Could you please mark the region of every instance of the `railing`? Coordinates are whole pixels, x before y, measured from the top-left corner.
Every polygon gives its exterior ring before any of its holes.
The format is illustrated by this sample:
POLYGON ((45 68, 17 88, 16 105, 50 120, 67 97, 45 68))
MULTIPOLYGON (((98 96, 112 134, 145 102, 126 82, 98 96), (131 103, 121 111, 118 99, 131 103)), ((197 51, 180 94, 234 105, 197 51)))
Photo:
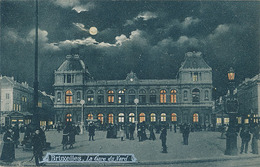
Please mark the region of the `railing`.
MULTIPOLYGON (((141 107, 158 107, 169 106, 184 107, 193 106, 191 107, 200 106, 212 107, 214 105, 213 102, 200 102, 198 103, 139 103, 138 106, 141 107)), ((119 103, 107 103, 109 104, 104 103, 102 104, 84 104, 84 107, 134 107, 135 105, 136 104, 132 104, 126 103, 127 104, 122 103, 118 104, 119 103)), ((82 107, 81 104, 54 104, 54 107, 57 108, 65 108, 63 107, 69 108, 82 107)))

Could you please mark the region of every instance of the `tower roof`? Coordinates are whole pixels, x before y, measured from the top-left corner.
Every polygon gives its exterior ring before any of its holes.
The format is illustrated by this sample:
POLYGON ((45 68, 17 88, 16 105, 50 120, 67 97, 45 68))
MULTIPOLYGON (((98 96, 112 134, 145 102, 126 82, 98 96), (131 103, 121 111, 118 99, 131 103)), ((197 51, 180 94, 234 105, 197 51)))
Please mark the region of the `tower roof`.
POLYGON ((66 56, 67 60, 66 59, 58 69, 57 71, 84 71, 85 69, 85 65, 83 61, 79 59, 79 55, 77 54, 73 54, 75 55, 68 55, 66 56))
POLYGON ((202 57, 201 52, 187 52, 185 56, 185 60, 180 69, 211 69, 211 67, 206 63, 202 57))

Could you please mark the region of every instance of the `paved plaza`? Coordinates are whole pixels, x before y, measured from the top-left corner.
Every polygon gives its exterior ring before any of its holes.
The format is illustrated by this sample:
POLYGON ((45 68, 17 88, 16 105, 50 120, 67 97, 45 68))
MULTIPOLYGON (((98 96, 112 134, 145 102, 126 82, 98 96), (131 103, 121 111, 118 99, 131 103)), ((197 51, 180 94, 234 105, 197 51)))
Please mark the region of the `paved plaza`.
MULTIPOLYGON (((251 145, 249 144, 249 154, 240 154, 236 156, 230 156, 224 155, 226 140, 220 138, 220 132, 207 132, 209 131, 194 132, 190 133, 189 141, 189 145, 182 145, 182 134, 178 132, 176 133, 168 130, 167 141, 168 153, 161 153, 162 149, 161 142, 159 138, 159 134, 156 134, 156 141, 148 140, 139 142, 135 136, 135 140, 130 140, 126 139, 122 142, 120 138, 114 139, 106 139, 106 131, 96 131, 95 141, 88 141, 88 135, 86 132, 82 135, 76 135, 76 142, 73 149, 62 150, 61 140, 62 142, 62 132, 59 133, 55 130, 51 130, 46 132, 47 142, 51 142, 51 149, 43 152, 45 156, 47 152, 54 153, 117 153, 121 154, 125 153, 130 154, 134 154, 137 159, 137 163, 131 165, 140 165, 147 166, 164 164, 164 165, 190 163, 197 162, 195 163, 222 161, 228 161, 248 159, 259 159, 259 156, 251 154, 251 145)), ((9 164, 0 161, 0 166, 34 166, 34 160, 30 161, 32 157, 32 151, 24 151, 21 145, 15 150, 16 158, 13 163, 9 164)), ((108 164, 92 163, 91 166, 100 166, 98 165, 107 166, 115 166, 115 164, 108 164)), ((63 164, 46 164, 46 166, 59 165, 65 165, 63 164)), ((240 148, 240 139, 238 136, 238 148, 240 148)), ((1 151, 3 144, 1 140, 1 151)), ((83 165, 91 165, 87 163, 83 165)), ((71 166, 69 164, 64 164, 71 166)), ((2 141, 2 134, 1 139, 2 141)))

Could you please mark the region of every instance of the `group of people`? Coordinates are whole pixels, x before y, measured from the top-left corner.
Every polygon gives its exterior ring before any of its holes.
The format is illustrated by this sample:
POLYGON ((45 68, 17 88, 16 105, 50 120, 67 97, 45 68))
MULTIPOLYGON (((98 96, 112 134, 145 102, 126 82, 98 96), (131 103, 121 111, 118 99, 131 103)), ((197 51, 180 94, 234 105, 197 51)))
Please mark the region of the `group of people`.
MULTIPOLYGON (((17 148, 19 144, 19 139, 20 135, 18 125, 15 125, 15 126, 11 128, 7 128, 5 134, 4 132, 3 141, 4 142, 2 151, 0 159, 5 162, 9 162, 10 163, 14 161, 15 159, 15 148, 17 148)), ((37 167, 38 166, 43 165, 39 162, 42 161, 43 151, 43 150, 45 147, 46 141, 46 137, 44 131, 39 127, 34 129, 30 136, 30 140, 33 151, 33 157, 31 157, 35 159, 35 163, 37 167)), ((25 138, 27 141, 28 137, 28 133, 26 133, 25 138)))
POLYGON ((253 155, 254 154, 258 154, 258 146, 259 132, 260 128, 259 130, 259 125, 255 124, 252 125, 254 126, 248 127, 250 126, 246 126, 242 127, 241 131, 240 132, 240 136, 242 141, 241 144, 240 154, 244 153, 242 152, 248 153, 248 145, 251 139, 252 138, 251 146, 252 150, 253 155), (252 137, 251 136, 252 134, 252 137))
POLYGON ((69 148, 73 148, 73 144, 75 144, 75 136, 78 135, 79 135, 80 131, 80 127, 78 126, 76 126, 70 122, 68 122, 65 126, 63 130, 63 135, 62 140, 63 150, 68 148, 67 147, 69 144, 69 148))

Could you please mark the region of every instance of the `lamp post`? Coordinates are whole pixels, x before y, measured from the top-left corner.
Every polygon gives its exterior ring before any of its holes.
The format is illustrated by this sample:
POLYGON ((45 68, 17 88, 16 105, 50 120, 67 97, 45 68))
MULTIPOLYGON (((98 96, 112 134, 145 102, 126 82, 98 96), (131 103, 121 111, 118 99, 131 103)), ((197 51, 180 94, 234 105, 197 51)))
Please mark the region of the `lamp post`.
POLYGON ((83 134, 84 132, 84 118, 83 120, 84 112, 84 108, 85 100, 81 100, 80 103, 82 105, 81 116, 81 130, 80 134, 83 134))
POLYGON ((137 99, 134 99, 134 103, 136 104, 136 115, 135 113, 136 117, 135 122, 136 130, 136 134, 137 132, 137 124, 138 122, 137 117, 138 119, 137 114, 137 106, 139 102, 139 99, 135 98, 137 99))
POLYGON ((230 94, 228 98, 227 96, 226 103, 225 111, 229 116, 229 124, 226 136, 226 146, 225 155, 237 155, 238 150, 237 147, 237 128, 236 130, 237 119, 236 119, 238 111, 238 101, 234 96, 233 94, 234 86, 235 73, 233 69, 231 67, 230 70, 228 72, 229 86, 229 90, 230 94))

